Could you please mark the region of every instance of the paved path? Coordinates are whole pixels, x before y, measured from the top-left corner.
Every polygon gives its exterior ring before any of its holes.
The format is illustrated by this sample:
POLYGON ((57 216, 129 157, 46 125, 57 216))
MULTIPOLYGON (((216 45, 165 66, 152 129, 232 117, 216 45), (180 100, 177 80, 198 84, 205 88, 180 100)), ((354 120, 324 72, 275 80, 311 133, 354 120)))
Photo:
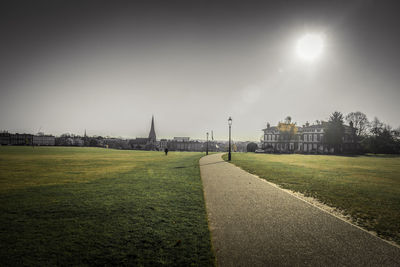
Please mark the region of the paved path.
POLYGON ((223 162, 220 154, 209 155, 200 160, 201 175, 203 183, 207 210, 213 245, 219 266, 324 266, 400 266, 400 249, 301 200, 286 192, 277 188, 229 163, 223 162))

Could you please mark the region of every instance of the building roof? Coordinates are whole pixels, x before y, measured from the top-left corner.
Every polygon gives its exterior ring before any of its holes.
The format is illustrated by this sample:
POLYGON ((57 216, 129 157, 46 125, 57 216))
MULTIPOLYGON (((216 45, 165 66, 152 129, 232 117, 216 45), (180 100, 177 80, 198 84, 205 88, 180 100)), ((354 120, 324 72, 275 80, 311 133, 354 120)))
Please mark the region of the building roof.
POLYGON ((128 141, 132 144, 145 144, 147 143, 149 139, 147 138, 135 138, 137 139, 132 139, 128 141))
POLYGON ((275 126, 271 126, 271 127, 263 129, 262 128, 263 131, 267 130, 274 131, 279 129, 275 126))
POLYGON ((190 139, 190 137, 174 137, 173 140, 184 141, 189 141, 190 139))
MULTIPOLYGON (((297 127, 299 133, 300 132, 304 132, 311 131, 317 129, 322 129, 326 127, 328 123, 328 122, 323 121, 319 124, 315 124, 306 126, 304 124, 303 127, 297 127)), ((271 131, 279 131, 279 128, 276 126, 271 126, 271 127, 263 129, 261 130, 265 132, 266 130, 271 131)), ((349 132, 355 129, 357 128, 355 128, 347 125, 343 125, 345 131, 349 132)))

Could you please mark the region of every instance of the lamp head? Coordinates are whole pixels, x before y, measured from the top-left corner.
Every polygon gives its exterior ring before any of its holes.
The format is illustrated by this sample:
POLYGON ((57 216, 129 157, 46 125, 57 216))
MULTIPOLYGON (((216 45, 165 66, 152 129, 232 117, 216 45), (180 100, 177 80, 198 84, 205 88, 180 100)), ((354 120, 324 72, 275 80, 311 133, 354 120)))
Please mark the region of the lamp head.
POLYGON ((228 122, 229 126, 233 125, 232 124, 232 119, 233 118, 229 117, 228 122))

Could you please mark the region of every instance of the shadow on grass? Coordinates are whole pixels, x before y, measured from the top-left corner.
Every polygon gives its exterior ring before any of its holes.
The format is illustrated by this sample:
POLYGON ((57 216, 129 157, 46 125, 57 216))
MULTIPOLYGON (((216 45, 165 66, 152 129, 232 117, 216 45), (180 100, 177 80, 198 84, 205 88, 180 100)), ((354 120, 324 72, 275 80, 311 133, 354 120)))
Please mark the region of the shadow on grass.
POLYGON ((366 154, 362 156, 371 157, 386 158, 396 158, 400 157, 400 155, 398 154, 366 154))
POLYGON ((294 155, 313 156, 320 156, 339 157, 348 157, 352 158, 363 157, 367 157, 386 158, 396 158, 400 157, 400 155, 398 154, 374 154, 370 153, 362 154, 323 154, 303 153, 263 153, 245 152, 250 154, 269 155, 278 155, 276 156, 283 155, 294 155))

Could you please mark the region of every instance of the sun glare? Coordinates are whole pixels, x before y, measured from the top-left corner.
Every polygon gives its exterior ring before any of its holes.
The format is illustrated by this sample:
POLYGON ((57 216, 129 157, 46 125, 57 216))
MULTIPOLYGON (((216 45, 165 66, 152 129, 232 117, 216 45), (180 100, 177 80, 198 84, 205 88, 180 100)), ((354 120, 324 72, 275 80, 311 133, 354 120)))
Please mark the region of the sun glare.
POLYGON ((324 45, 323 38, 320 34, 306 34, 299 39, 296 46, 296 52, 299 57, 307 61, 311 62, 316 60, 321 54, 323 50, 324 45))

